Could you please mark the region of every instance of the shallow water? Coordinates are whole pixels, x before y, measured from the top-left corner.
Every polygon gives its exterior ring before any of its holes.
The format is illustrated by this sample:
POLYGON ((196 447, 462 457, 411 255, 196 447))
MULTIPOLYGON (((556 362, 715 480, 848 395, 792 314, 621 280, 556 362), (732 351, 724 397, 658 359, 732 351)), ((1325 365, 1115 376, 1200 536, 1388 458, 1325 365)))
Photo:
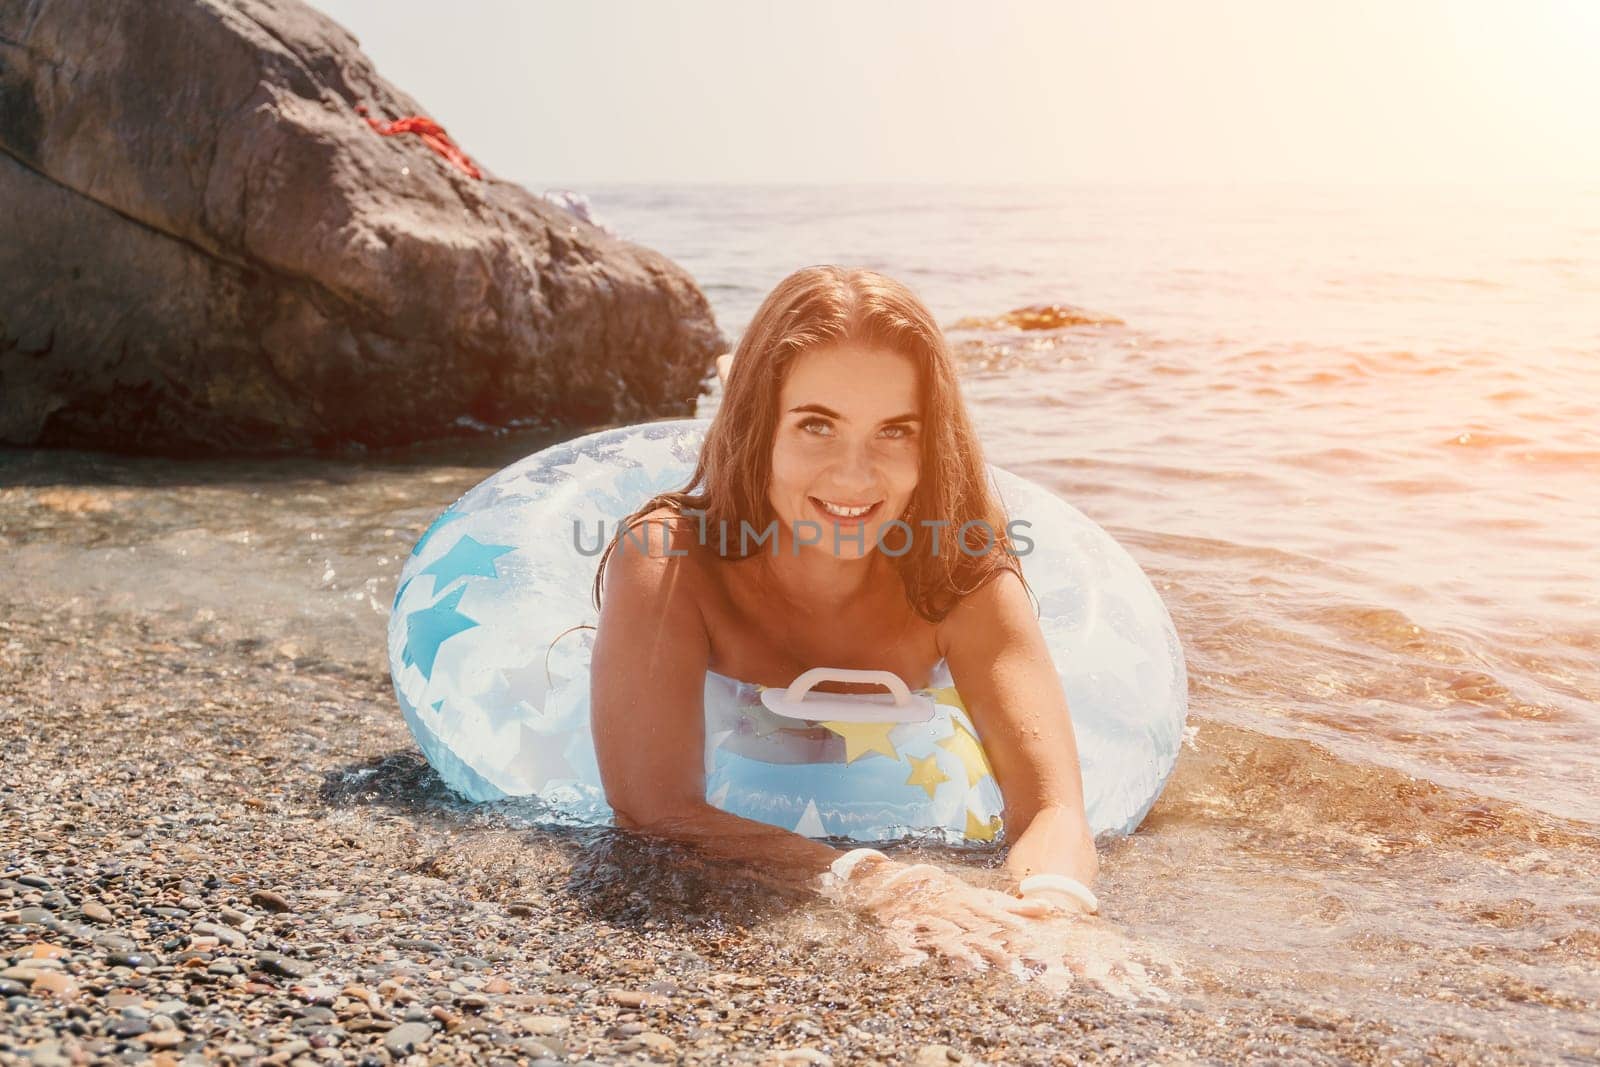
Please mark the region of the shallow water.
MULTIPOLYGON (((1187 977, 1173 991, 1224 1016, 1269 1001, 1330 1026, 1383 1026, 1416 1051, 1440 1034, 1541 1058, 1577 1057, 1600 1041, 1600 652, 1600 190, 1016 189, 590 189, 599 216, 683 263, 700 279, 732 337, 768 287, 795 265, 836 260, 881 268, 917 286, 947 324, 1035 302, 1072 302, 1123 321, 1027 335, 997 327, 955 331, 969 400, 991 461, 1054 488, 1123 541, 1165 596, 1188 654, 1195 742, 1143 830, 1104 849, 1101 899, 1136 953, 1173 958, 1187 977)), ((70 604, 76 613, 141 617, 164 635, 241 643, 293 660, 385 672, 383 631, 396 573, 418 534, 459 492, 545 441, 523 436, 439 445, 381 458, 181 463, 64 452, 0 452, 0 555, 6 604, 70 604)))

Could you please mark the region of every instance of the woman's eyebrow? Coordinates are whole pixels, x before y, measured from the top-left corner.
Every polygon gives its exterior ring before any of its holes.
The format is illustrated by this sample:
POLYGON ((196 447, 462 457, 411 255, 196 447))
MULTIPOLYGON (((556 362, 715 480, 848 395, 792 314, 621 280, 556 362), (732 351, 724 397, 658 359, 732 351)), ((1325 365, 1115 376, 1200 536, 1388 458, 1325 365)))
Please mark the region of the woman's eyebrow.
MULTIPOLYGON (((790 409, 790 413, 815 413, 831 418, 844 420, 843 416, 823 405, 817 404, 803 404, 790 409)), ((883 420, 881 424, 921 421, 919 415, 913 411, 883 420)))

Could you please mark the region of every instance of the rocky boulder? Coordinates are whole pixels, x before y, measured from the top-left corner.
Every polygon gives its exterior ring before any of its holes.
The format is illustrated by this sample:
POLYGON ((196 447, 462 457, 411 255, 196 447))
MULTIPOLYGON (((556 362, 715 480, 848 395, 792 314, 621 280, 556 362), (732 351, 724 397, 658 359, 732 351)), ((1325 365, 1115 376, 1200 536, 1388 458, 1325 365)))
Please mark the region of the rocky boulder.
POLYGON ((447 435, 467 426, 541 422, 576 427, 689 414, 715 356, 726 348, 703 295, 683 269, 487 172, 477 181, 414 135, 380 136, 356 108, 382 120, 425 114, 420 105, 380 78, 349 32, 297 0, 0 0, 0 443, 176 453, 296 451, 354 443, 382 446, 447 435))

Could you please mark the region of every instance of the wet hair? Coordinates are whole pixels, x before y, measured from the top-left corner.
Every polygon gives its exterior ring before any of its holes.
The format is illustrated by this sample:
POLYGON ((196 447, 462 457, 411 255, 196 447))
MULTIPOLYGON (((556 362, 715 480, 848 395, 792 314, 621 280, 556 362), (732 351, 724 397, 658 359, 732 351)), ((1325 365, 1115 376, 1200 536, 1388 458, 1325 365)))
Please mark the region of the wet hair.
MULTIPOLYGON (((903 519, 913 530, 914 547, 900 556, 886 555, 898 572, 913 610, 931 622, 939 622, 962 599, 1004 569, 1023 574, 1008 537, 1006 515, 991 486, 982 452, 961 395, 949 344, 930 311, 906 285, 874 271, 821 265, 802 268, 782 280, 764 299, 737 346, 721 404, 706 435, 695 472, 685 489, 656 495, 621 523, 600 559, 594 586, 594 604, 600 608, 606 564, 621 538, 657 509, 704 512, 702 529, 740 530, 743 521, 758 533, 776 518, 769 499, 774 441, 780 419, 780 393, 794 360, 809 350, 849 343, 903 354, 916 364, 922 427, 918 481, 903 519), (924 551, 932 533, 920 523, 942 521, 939 552, 924 551), (965 551, 954 541, 965 528, 965 551)), ((884 543, 896 551, 904 539, 887 533, 884 543)), ((748 558, 729 549, 723 559, 748 558)), ((752 552, 771 551, 770 543, 753 547, 752 552)))

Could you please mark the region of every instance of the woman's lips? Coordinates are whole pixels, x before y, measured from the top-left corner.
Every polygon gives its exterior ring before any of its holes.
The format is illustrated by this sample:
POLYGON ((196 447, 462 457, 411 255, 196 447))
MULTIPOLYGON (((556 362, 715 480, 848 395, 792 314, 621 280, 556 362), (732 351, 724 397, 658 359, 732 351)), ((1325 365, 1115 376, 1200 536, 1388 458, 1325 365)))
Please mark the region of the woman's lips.
POLYGON ((878 501, 872 504, 869 510, 858 516, 849 517, 837 515, 827 510, 819 498, 807 497, 811 504, 822 517, 828 521, 840 525, 855 525, 862 524, 873 518, 881 510, 882 500, 878 501))

